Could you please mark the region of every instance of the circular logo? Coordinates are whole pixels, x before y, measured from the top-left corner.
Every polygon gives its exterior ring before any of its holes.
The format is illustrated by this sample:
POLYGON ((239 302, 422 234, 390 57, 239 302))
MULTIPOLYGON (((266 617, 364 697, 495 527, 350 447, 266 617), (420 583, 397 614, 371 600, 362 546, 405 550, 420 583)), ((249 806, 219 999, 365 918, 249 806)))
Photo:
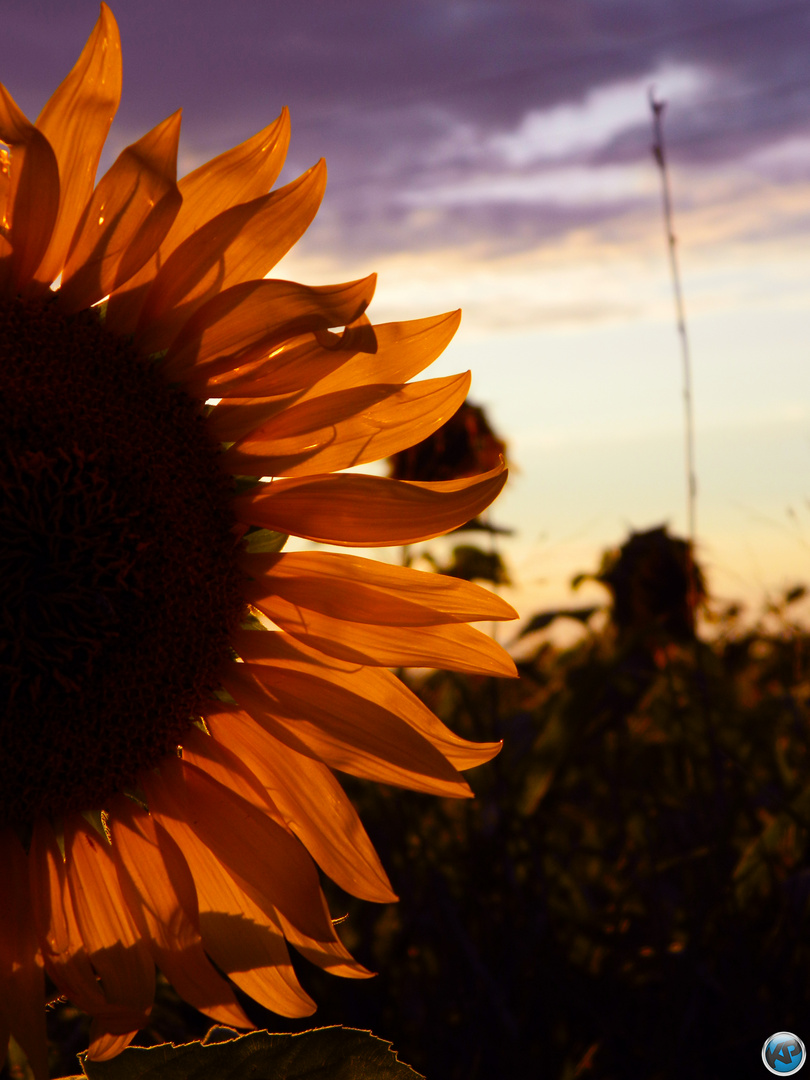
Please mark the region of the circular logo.
POLYGON ((806 1058, 806 1051, 804 1043, 795 1035, 789 1032, 782 1031, 774 1034, 765 1041, 762 1050, 762 1059, 765 1066, 771 1073, 780 1076, 786 1076, 794 1074, 804 1065, 806 1058))

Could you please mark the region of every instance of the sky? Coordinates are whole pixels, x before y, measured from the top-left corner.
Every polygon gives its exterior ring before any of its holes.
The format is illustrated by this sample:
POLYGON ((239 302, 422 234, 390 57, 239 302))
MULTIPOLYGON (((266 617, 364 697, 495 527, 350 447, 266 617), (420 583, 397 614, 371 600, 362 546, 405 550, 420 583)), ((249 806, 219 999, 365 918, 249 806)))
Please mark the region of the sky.
MULTIPOLYGON (((803 0, 332 0, 119 0, 111 5, 122 32, 124 95, 101 166, 106 168, 123 147, 182 105, 181 174, 255 132, 289 106, 293 137, 281 184, 325 157, 330 179, 319 217, 274 274, 314 284, 349 280, 377 270, 380 280, 370 313, 375 321, 418 317, 462 307, 462 329, 428 376, 472 369, 472 396, 508 443, 512 476, 491 517, 516 533, 498 543, 517 587, 509 594, 523 614, 602 597, 598 592, 569 593, 570 577, 597 568, 602 550, 663 522, 681 536, 687 528, 682 364, 662 217, 660 177, 651 153, 650 92, 666 103, 663 120, 692 362, 697 490, 697 552, 717 601, 742 600, 754 608, 810 574, 810 167, 810 9, 803 0)), ((32 119, 75 60, 99 13, 95 0, 3 0, 2 81, 32 119)))

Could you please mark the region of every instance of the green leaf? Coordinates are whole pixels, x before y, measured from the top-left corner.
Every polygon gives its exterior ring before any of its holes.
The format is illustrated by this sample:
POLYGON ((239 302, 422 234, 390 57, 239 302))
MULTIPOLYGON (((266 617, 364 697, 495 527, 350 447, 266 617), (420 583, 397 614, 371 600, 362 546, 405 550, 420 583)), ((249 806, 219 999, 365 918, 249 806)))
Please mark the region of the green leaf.
POLYGON ((276 553, 281 551, 289 538, 288 534, 277 532, 262 528, 258 528, 247 533, 244 538, 245 551, 250 554, 267 553, 276 553))
POLYGON ((79 1058, 86 1077, 90 1080, 242 1080, 249 1077, 258 1080, 417 1080, 420 1075, 398 1059, 390 1044, 365 1031, 334 1026, 295 1034, 275 1034, 259 1031, 240 1036, 228 1029, 214 1028, 206 1043, 196 1042, 179 1046, 168 1044, 147 1048, 131 1047, 108 1062, 92 1062, 85 1057, 79 1058))

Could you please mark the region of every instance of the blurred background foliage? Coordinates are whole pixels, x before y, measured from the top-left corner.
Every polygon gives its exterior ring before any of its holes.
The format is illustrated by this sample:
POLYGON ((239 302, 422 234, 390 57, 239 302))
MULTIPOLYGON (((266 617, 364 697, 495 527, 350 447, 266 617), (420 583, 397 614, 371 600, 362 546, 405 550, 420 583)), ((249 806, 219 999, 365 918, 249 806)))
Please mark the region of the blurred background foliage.
MULTIPOLYGON (((810 801, 809 634, 792 615, 806 591, 798 585, 753 620, 734 606, 716 608, 688 544, 660 527, 633 534, 590 575, 605 587, 605 604, 539 613, 522 628, 518 680, 507 681, 442 672, 402 674, 422 699, 455 730, 472 740, 504 740, 501 756, 469 775, 475 800, 441 800, 343 778, 400 897, 398 905, 378 906, 354 900, 324 882, 346 945, 379 976, 373 980, 343 981, 300 963, 298 976, 320 1006, 310 1020, 287 1021, 242 1001, 256 1025, 283 1032, 336 1023, 365 1028, 393 1043, 401 1058, 432 1080, 690 1078, 762 1076, 761 1045, 775 1031, 792 1030, 810 1042, 810 937, 808 933, 810 801), (576 619, 582 630, 575 644, 562 647, 547 630, 560 619, 576 619)), ((200 1038, 207 1025, 163 984, 151 1027, 136 1040, 142 1044, 200 1038)), ((50 1010, 55 1075, 74 1072, 86 1022, 65 1004, 50 1010)), ((437 571, 496 584, 508 578, 497 552, 464 544, 437 571)), ((470 471, 480 471, 470 444, 488 459, 506 448, 480 425, 482 415, 471 414, 445 442, 470 471)), ((421 478, 419 448, 395 475, 421 478)))

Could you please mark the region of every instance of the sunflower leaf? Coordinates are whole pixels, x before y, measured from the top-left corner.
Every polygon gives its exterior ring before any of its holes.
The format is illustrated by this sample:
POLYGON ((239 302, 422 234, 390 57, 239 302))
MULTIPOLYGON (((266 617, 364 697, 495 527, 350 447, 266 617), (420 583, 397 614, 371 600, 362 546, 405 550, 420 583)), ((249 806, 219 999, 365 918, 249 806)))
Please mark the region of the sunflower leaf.
POLYGON ((206 1043, 196 1042, 179 1046, 168 1044, 147 1048, 131 1047, 110 1061, 96 1062, 80 1057, 81 1065, 88 1080, 235 1080, 247 1076, 263 1077, 267 1080, 361 1080, 420 1080, 420 1075, 398 1059, 390 1044, 365 1031, 334 1026, 295 1034, 272 1034, 266 1031, 259 1031, 240 1036, 228 1029, 217 1028, 206 1043))

